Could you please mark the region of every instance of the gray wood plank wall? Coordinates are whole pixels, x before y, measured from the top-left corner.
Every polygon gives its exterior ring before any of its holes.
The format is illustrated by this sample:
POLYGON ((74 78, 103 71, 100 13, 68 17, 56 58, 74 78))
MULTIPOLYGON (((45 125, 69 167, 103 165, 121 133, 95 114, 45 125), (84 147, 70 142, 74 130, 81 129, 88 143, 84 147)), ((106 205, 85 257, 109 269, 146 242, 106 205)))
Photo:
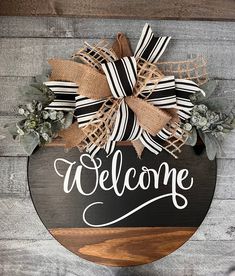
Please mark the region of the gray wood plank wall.
MULTIPOLYGON (((68 251, 52 238, 43 225, 37 215, 28 193, 27 172, 27 157, 22 148, 11 140, 9 135, 3 128, 4 124, 15 120, 16 106, 19 101, 18 87, 28 84, 33 76, 41 73, 48 68, 46 60, 50 57, 58 57, 69 58, 72 52, 79 48, 85 39, 92 42, 101 38, 112 39, 117 31, 124 31, 130 38, 134 46, 145 21, 137 20, 86 19, 41 17, 0 17, 0 162, 1 166, 0 183, 0 275, 50 275, 109 276, 114 275, 118 276, 189 275, 228 275, 230 270, 235 266, 235 143, 235 131, 229 134, 223 147, 226 156, 218 156, 217 185, 213 202, 207 216, 199 229, 193 237, 179 249, 168 257, 148 265, 126 268, 114 268, 99 266, 81 259, 68 251)), ((173 40, 165 55, 166 59, 186 59, 189 53, 196 54, 201 52, 208 60, 210 77, 218 80, 218 86, 214 97, 235 98, 235 22, 177 21, 149 21, 156 32, 162 35, 171 35, 173 40)))

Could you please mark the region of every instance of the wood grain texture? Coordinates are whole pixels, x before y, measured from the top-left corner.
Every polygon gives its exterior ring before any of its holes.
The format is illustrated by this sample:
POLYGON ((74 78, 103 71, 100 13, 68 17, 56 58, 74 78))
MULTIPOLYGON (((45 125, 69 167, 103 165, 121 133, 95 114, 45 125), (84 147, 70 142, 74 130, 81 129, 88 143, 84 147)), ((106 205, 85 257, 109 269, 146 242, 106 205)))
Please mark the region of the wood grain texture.
POLYGON ((53 1, 39 0, 41 1, 27 0, 22 1, 18 0, 2 0, 0 3, 0 15, 52 15, 84 17, 94 17, 129 18, 137 19, 142 18, 165 19, 184 19, 223 20, 235 20, 235 6, 233 0, 213 0, 204 1, 202 0, 187 0, 157 1, 153 2, 149 0, 131 0, 127 1, 123 0, 117 1, 105 0, 107 1, 98 0, 94 1, 90 0, 85 1, 79 0, 75 0, 65 1, 61 0, 53 1))
POLYGON ((17 38, 65 38, 69 39, 74 38, 86 39, 91 38, 101 39, 106 38, 114 38, 117 32, 124 32, 131 39, 138 39, 141 31, 145 23, 148 22, 157 35, 169 35, 176 39, 209 40, 217 41, 220 40, 224 40, 228 41, 235 40, 235 34, 233 30, 235 27, 235 22, 200 21, 195 22, 191 21, 181 21, 173 20, 169 21, 165 20, 131 20, 125 19, 119 20, 98 18, 84 18, 44 17, 7 17, 0 17, 0 37, 17 38))
POLYGON ((45 275, 62 276, 66 275, 89 276, 150 276, 163 275, 172 276, 193 275, 208 276, 215 275, 222 276, 226 275, 230 267, 234 265, 235 253, 234 249, 235 245, 235 241, 190 241, 183 245, 180 250, 176 251, 167 257, 151 264, 132 267, 123 268, 100 266, 80 258, 70 252, 63 247, 55 240, 38 241, 34 240, 14 240, 10 241, 2 240, 0 242, 0 271, 3 276, 9 276, 13 275, 22 276, 28 275, 32 276, 45 275))
POLYGON ((24 86, 28 86, 33 79, 32 77, 9 77, 11 78, 5 77, 0 77, 0 96, 1 100, 0 111, 0 116, 9 115, 14 115, 18 114, 18 106, 22 101, 23 103, 22 97, 19 90, 23 88, 24 86))
POLYGON ((17 141, 13 140, 13 139, 6 128, 4 126, 9 123, 17 122, 19 119, 16 118, 16 116, 0 116, 0 156, 27 156, 27 155, 22 146, 17 141))
MULTIPOLYGON (((33 76, 43 74, 49 67, 47 60, 54 57, 69 59, 73 53, 83 46, 84 40, 80 39, 52 38, 45 39, 41 38, 0 38, 0 76, 33 76)), ((176 40, 178 39, 172 39, 170 44, 161 59, 162 60, 184 60, 190 58, 191 53, 193 55, 202 54, 208 61, 208 70, 210 78, 215 79, 234 79, 235 64, 235 60, 232 58, 235 51, 235 45, 234 41, 219 40, 215 44, 208 40, 202 40, 198 39, 194 40, 190 39, 176 40)), ((86 39, 89 43, 93 44, 99 40, 96 39, 86 39)), ((137 39, 131 40, 134 49, 137 43, 137 39)))
POLYGON ((99 264, 115 266, 127 266, 145 264, 158 260, 174 251, 192 236, 196 229, 192 227, 142 227, 136 228, 132 227, 130 228, 97 228, 60 228, 50 229, 50 232, 61 244, 74 253, 86 259, 99 264))
POLYGON ((27 161, 28 161, 26 157, 19 158, 15 158, 7 157, 5 158, 0 158, 1 169, 0 186, 0 195, 8 195, 21 196, 25 196, 28 194, 27 177, 27 161))

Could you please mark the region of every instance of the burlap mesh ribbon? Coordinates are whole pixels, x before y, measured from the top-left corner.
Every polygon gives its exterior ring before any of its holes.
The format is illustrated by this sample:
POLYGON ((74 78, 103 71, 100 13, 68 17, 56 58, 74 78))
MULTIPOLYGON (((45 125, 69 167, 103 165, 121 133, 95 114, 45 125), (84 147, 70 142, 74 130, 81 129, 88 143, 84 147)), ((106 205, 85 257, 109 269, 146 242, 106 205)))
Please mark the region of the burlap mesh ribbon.
MULTIPOLYGON (((155 37, 149 25, 145 24, 134 55, 133 54, 128 40, 124 34, 119 33, 113 46, 109 48, 103 41, 94 46, 87 44, 73 56, 74 61, 53 59, 48 61, 52 68, 51 81, 57 81, 59 86, 61 82, 73 82, 78 88, 78 92, 72 100, 75 106, 74 114, 78 122, 78 127, 74 124, 69 128, 61 133, 68 147, 76 146, 89 152, 92 157, 102 148, 106 150, 107 154, 111 154, 117 141, 131 141, 139 157, 145 147, 156 155, 164 149, 175 157, 187 139, 187 133, 180 126, 180 121, 190 118, 193 105, 190 100, 190 95, 201 90, 192 79, 201 84, 206 78, 205 65, 196 67, 196 61, 192 62, 186 61, 184 68, 183 63, 178 63, 178 72, 173 63, 157 63, 170 41, 170 37, 155 37), (187 74, 184 79, 175 78, 183 75, 187 74), (171 76, 166 76, 162 73, 170 72, 171 76)), ((68 97, 68 90, 65 86, 64 96, 68 97)))

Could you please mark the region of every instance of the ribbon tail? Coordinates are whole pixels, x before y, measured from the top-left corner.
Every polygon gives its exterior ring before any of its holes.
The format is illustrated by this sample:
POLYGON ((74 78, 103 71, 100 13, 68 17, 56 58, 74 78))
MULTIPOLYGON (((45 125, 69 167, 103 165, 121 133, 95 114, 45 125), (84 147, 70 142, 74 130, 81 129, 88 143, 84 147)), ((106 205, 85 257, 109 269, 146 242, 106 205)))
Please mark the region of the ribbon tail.
POLYGON ((72 82, 52 81, 48 81, 43 83, 45 85, 52 91, 54 95, 54 100, 44 109, 48 110, 52 110, 50 109, 56 110, 67 111, 71 111, 73 112, 75 108, 75 98, 77 94, 78 86, 76 83, 72 82))
POLYGON ((176 99, 178 112, 177 110, 177 112, 181 120, 186 120, 190 118, 191 116, 191 111, 195 105, 191 102, 190 98, 192 95, 198 92, 202 92, 202 91, 196 83, 190 80, 182 79, 176 79, 175 82, 176 99))
POLYGON ((144 131, 140 137, 140 140, 146 148, 156 155, 158 155, 164 148, 164 144, 172 135, 171 131, 170 133, 166 128, 163 128, 163 129, 159 131, 157 135, 155 136, 150 135, 148 132, 144 131))
POLYGON ((131 97, 127 97, 126 96, 125 101, 133 112, 134 112, 142 129, 143 129, 148 132, 152 135, 156 135, 171 119, 172 118, 167 112, 167 111, 161 109, 153 105, 142 99, 133 96, 131 97))
POLYGON ((86 150, 90 155, 92 159, 93 159, 98 152, 99 152, 100 148, 101 147, 94 145, 96 144, 92 144, 88 146, 87 146, 86 150))
POLYGON ((155 85, 151 80, 147 83, 145 88, 141 93, 140 97, 144 99, 151 104, 159 108, 164 109, 177 108, 177 101, 175 87, 175 80, 174 76, 168 76, 163 78, 155 85))
POLYGON ((105 144, 104 149, 107 154, 107 157, 111 155, 113 152, 115 148, 116 142, 114 141, 110 141, 112 140, 109 141, 105 144))
POLYGON ((156 141, 155 142, 155 137, 151 136, 148 132, 144 131, 143 131, 139 139, 140 139, 141 143, 150 151, 156 155, 158 155, 162 150, 162 148, 160 144, 156 141))
POLYGON ((144 146, 140 140, 140 139, 132 141, 131 142, 137 154, 138 158, 141 158, 142 153, 144 149, 144 146))
POLYGON ((149 24, 146 23, 144 27, 140 38, 135 51, 135 55, 133 55, 137 58, 139 57, 144 59, 152 63, 156 63, 161 56, 164 52, 171 38, 172 37, 155 37, 153 32, 149 24))
POLYGON ((115 121, 113 131, 110 137, 110 140, 115 141, 127 141, 134 140, 138 139, 142 131, 142 129, 138 122, 137 117, 134 113, 125 102, 123 99, 120 104, 119 108, 117 112, 115 121))
POLYGON ((73 123, 71 126, 65 129, 62 130, 57 134, 64 139, 65 144, 65 148, 68 148, 79 147, 83 142, 86 137, 86 135, 79 127, 78 129, 77 123, 73 123))
POLYGON ((114 51, 119 59, 128 56, 133 56, 133 55, 129 41, 127 37, 122 33, 118 33, 115 41, 112 46, 113 51, 114 51))

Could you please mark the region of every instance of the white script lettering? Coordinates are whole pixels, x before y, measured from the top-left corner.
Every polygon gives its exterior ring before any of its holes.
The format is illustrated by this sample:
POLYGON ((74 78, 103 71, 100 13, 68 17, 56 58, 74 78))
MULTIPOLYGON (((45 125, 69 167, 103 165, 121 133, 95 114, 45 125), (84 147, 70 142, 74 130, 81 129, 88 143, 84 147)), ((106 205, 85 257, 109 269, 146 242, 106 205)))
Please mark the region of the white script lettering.
POLYGON ((126 190, 130 191, 134 191, 138 189, 143 190, 149 189, 152 183, 153 187, 156 191, 159 189, 160 181, 160 175, 162 180, 163 178, 162 185, 170 185, 172 192, 161 195, 155 196, 118 218, 102 224, 93 224, 89 222, 86 217, 87 212, 90 211, 95 206, 105 204, 102 202, 94 202, 86 207, 83 212, 83 219, 86 224, 93 227, 102 227, 114 224, 124 219, 148 205, 154 202, 167 197, 171 198, 173 205, 178 209, 183 209, 187 206, 188 202, 187 198, 178 191, 183 189, 183 191, 191 189, 193 185, 193 178, 189 177, 189 173, 187 169, 182 169, 178 171, 174 168, 170 169, 168 164, 165 162, 161 163, 158 169, 148 168, 143 166, 138 176, 135 167, 128 168, 126 172, 122 171, 123 158, 121 150, 117 150, 114 154, 112 160, 112 166, 110 171, 106 170, 101 170, 102 166, 102 162, 100 158, 92 159, 87 153, 80 156, 79 165, 76 161, 72 162, 62 158, 59 158, 54 161, 54 168, 57 175, 63 179, 63 187, 65 193, 70 193, 75 186, 79 193, 84 196, 91 196, 96 192, 98 188, 104 191, 112 190, 117 197, 123 196, 126 190), (82 181, 82 173, 86 171, 87 169, 91 178, 94 174, 94 181, 90 181, 88 185, 82 181), (66 167, 65 173, 61 173, 58 167, 60 163, 63 163, 63 168, 66 167), (124 182, 119 181, 121 173, 124 173, 124 182), (110 179, 111 185, 107 186, 107 180, 110 179), (135 185, 131 186, 130 181, 132 184, 134 180, 135 185))

